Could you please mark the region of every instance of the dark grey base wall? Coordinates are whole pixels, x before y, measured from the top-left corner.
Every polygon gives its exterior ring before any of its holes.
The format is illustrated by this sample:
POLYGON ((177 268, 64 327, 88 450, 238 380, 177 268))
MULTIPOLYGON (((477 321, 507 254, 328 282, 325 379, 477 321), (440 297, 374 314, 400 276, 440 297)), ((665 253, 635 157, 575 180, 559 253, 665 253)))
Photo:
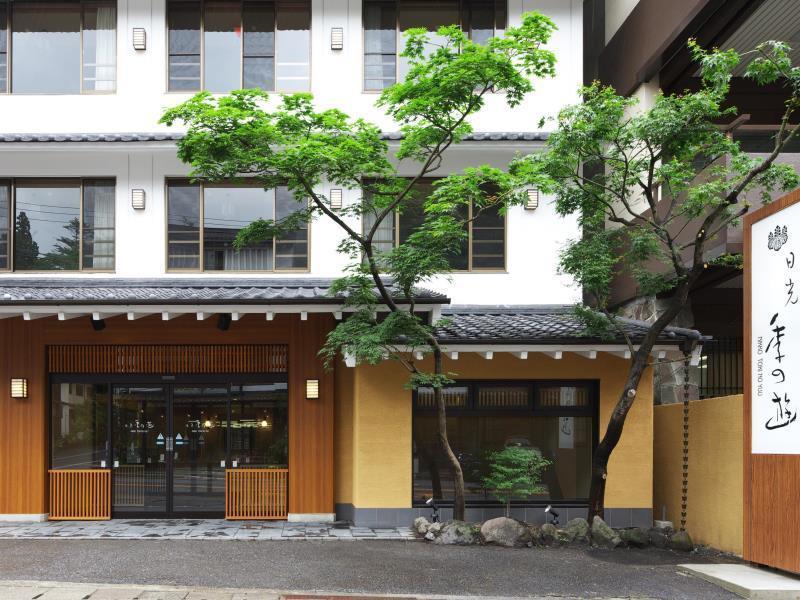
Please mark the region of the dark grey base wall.
MULTIPOLYGON (((349 504, 335 504, 337 519, 352 522, 355 526, 376 527, 387 527, 410 526, 415 518, 421 516, 430 518, 431 510, 427 508, 358 508, 349 504)), ((619 528, 632 526, 650 528, 653 523, 651 509, 629 508, 607 508, 605 511, 606 521, 610 526, 619 528)), ((513 507, 511 513, 511 517, 535 524, 543 524, 545 520, 544 507, 513 507)), ((467 508, 465 517, 468 522, 478 522, 505 515, 503 507, 487 507, 485 508, 467 508)), ((564 506, 555 508, 559 513, 559 520, 562 525, 572 518, 587 517, 587 507, 576 506, 570 507, 564 506)), ((440 510, 440 518, 444 521, 452 519, 452 509, 445 508, 440 510)))

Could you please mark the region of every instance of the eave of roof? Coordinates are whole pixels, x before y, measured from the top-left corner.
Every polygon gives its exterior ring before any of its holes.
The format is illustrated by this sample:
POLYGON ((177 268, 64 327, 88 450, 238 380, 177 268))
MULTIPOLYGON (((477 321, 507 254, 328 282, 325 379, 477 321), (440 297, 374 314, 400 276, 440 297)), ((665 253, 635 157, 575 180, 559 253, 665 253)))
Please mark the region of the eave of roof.
MULTIPOLYGON (((184 134, 180 132, 110 132, 106 133, 0 133, 0 144, 11 144, 92 143, 136 143, 175 142, 183 138, 184 134)), ((547 140, 549 133, 545 131, 507 131, 505 132, 474 132, 464 137, 464 142, 539 142, 547 140)), ((385 132, 380 135, 385 141, 400 141, 404 135, 400 132, 385 132)))

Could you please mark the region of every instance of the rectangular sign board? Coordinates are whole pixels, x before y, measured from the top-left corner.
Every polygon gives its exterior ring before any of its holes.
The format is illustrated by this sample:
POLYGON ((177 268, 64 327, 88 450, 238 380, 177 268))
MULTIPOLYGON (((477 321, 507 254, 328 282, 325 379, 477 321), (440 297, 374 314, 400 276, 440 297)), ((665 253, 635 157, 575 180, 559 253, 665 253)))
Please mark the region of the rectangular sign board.
POLYGON ((793 204, 752 224, 751 235, 751 289, 750 316, 751 330, 750 345, 751 453, 756 454, 800 454, 800 345, 800 204, 793 204))

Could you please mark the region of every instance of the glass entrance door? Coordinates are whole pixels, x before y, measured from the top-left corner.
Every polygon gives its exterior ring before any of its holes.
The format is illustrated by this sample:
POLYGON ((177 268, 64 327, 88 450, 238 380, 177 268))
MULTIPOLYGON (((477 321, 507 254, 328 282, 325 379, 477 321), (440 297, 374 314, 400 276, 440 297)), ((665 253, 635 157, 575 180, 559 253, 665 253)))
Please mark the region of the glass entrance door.
POLYGON ((112 511, 120 516, 127 514, 151 514, 156 517, 168 514, 168 451, 169 437, 168 390, 163 386, 136 385, 132 386, 114 386, 112 401, 112 480, 113 484, 112 501, 112 511))
POLYGON ((172 513, 199 515, 205 513, 222 513, 225 509, 225 475, 228 428, 228 386, 199 385, 195 386, 176 386, 172 388, 172 426, 174 450, 171 455, 172 461, 172 513))

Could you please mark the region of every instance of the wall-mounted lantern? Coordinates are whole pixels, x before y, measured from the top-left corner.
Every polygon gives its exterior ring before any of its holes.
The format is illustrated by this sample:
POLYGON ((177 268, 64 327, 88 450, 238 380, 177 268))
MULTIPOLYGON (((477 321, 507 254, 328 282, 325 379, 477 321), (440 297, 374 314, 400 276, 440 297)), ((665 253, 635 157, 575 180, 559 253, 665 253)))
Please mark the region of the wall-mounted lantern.
POLYGON ((133 42, 133 48, 138 51, 142 51, 146 50, 146 30, 143 28, 133 28, 132 38, 133 42))
POLYGON ((343 41, 344 35, 342 27, 332 27, 331 30, 331 50, 343 50, 343 41))
POLYGON ((12 378, 10 381, 10 392, 11 398, 16 399, 26 399, 28 396, 28 380, 25 378, 12 378))
POLYGON ((319 399, 319 379, 306 379, 306 399, 319 399))
POLYGON ((146 205, 146 194, 144 189, 133 189, 131 192, 131 205, 134 210, 144 210, 146 205))
POLYGON ((524 206, 525 210, 536 210, 539 205, 539 189, 532 188, 527 190, 527 199, 524 206))
POLYGON ((330 199, 330 208, 333 210, 341 210, 343 205, 343 190, 339 188, 335 188, 330 190, 329 201, 330 199))

